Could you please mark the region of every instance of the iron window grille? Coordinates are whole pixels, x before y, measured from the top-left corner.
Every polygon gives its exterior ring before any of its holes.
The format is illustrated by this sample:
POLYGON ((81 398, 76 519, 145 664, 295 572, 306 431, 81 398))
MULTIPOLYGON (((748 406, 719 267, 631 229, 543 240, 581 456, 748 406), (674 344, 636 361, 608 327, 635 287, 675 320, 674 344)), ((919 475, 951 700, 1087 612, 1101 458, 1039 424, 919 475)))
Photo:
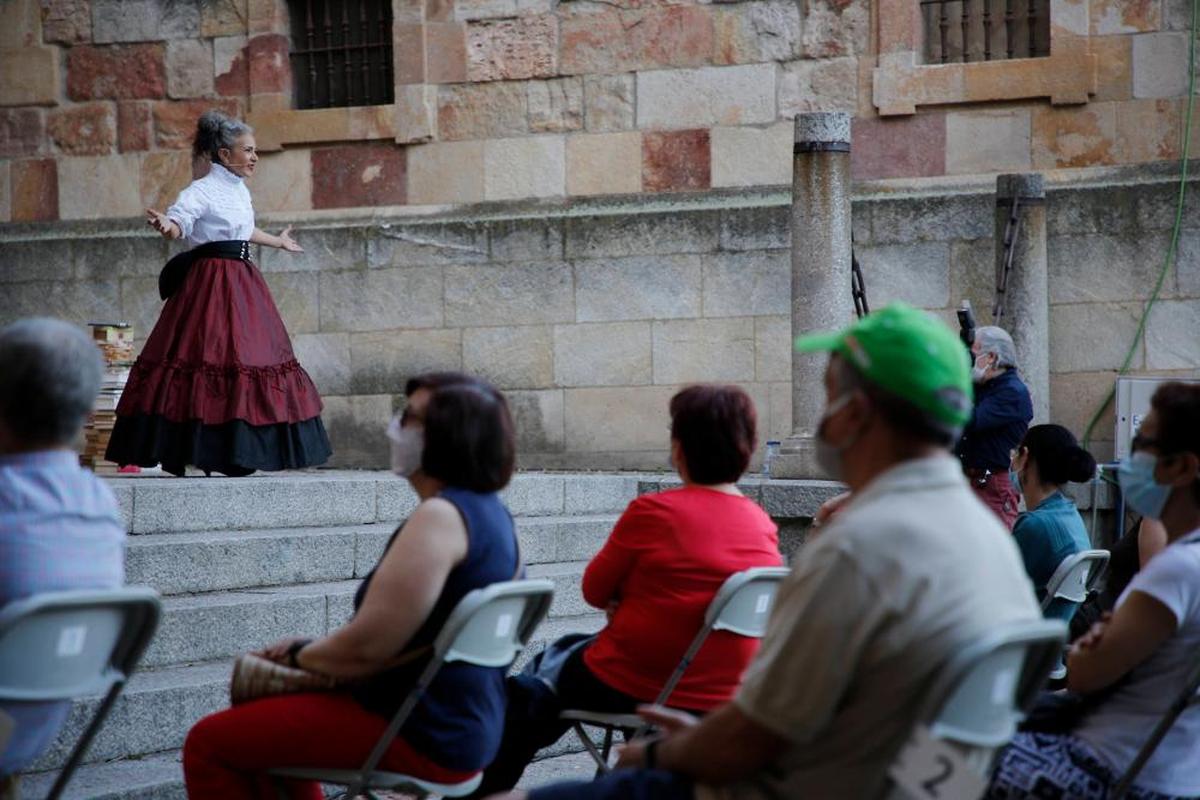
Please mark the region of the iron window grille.
POLYGON ((290 56, 293 79, 295 107, 302 109, 390 104, 394 102, 392 14, 391 0, 288 0, 292 33, 290 56))
POLYGON ((1049 0, 919 0, 925 44, 924 53, 926 63, 934 64, 980 62, 1020 58, 1044 57, 1049 55, 1049 0))

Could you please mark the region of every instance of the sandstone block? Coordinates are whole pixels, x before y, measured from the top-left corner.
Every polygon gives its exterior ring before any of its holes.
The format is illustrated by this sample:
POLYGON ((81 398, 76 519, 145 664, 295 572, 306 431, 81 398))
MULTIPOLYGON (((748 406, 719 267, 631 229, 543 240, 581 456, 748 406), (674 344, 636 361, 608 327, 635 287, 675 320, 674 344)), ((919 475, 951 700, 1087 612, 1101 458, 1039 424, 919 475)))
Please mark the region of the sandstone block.
POLYGON ((242 34, 215 38, 212 43, 214 67, 214 90, 222 96, 243 96, 250 93, 248 54, 247 50, 248 38, 242 34))
MULTIPOLYGON (((1137 226, 1144 230, 1170 230, 1174 225, 1178 197, 1177 193, 1162 187, 1145 186, 1136 192, 1137 212, 1137 226)), ((1194 228, 1200 225, 1200 197, 1191 184, 1185 195, 1182 225, 1186 228, 1194 228)), ((1193 137, 1200 129, 1196 122, 1200 120, 1193 119, 1193 137)))
POLYGON ((513 17, 517 16, 517 5, 516 0, 456 0, 453 9, 454 19, 461 21, 472 22, 482 20, 500 19, 513 17))
POLYGON ((561 219, 536 218, 503 220, 490 223, 488 227, 491 257, 492 261, 540 261, 561 260, 564 256, 564 225, 561 219))
POLYGON ((641 72, 637 74, 637 122, 639 127, 673 129, 719 125, 740 125, 772 122, 776 117, 775 91, 776 69, 774 64, 753 65, 641 72))
POLYGON ((719 214, 707 211, 695 211, 658 214, 645 214, 570 218, 567 222, 566 253, 569 259, 616 256, 640 256, 650 254, 702 253, 715 251, 718 246, 719 214))
POLYGON ((1132 75, 1133 97, 1138 98, 1160 98, 1186 96, 1188 84, 1187 67, 1187 35, 1182 33, 1165 32, 1141 34, 1132 37, 1132 75))
POLYGON ((879 307, 893 300, 899 300, 920 308, 933 309, 945 308, 950 305, 949 288, 949 243, 933 241, 899 245, 867 247, 859 246, 855 248, 863 273, 869 299, 873 307, 879 307))
POLYGON ((1047 169, 1092 166, 1115 163, 1114 145, 1116 124, 1115 103, 1096 103, 1084 108, 1035 108, 1032 117, 1032 152, 1034 169, 1047 169))
POLYGON ((705 257, 703 271, 703 316, 708 317, 738 317, 785 314, 791 314, 791 265, 789 252, 778 250, 763 252, 720 254, 705 257))
POLYGON ((59 218, 59 196, 57 163, 54 158, 14 161, 10 162, 10 189, 11 219, 15 222, 37 222, 55 220, 59 218))
MULTIPOLYGON (((787 374, 788 378, 787 382, 773 382, 768 385, 768 396, 769 408, 766 431, 759 434, 760 439, 768 439, 782 440, 791 434, 793 430, 792 413, 793 396, 789 370, 787 374)), ((764 485, 764 494, 768 488, 764 485)), ((790 339, 788 344, 790 349, 790 339)))
POLYGON ((577 320, 581 322, 698 317, 701 310, 701 262, 699 256, 658 256, 582 261, 576 263, 576 286, 577 320))
POLYGON ((178 151, 157 151, 145 155, 141 161, 139 179, 141 206, 163 211, 173 203, 180 192, 192 181, 192 159, 190 153, 178 151))
POLYGON ((583 82, 584 126, 589 132, 598 132, 628 130, 635 126, 635 78, 633 74, 619 74, 615 75, 584 75, 583 82))
MULTIPOLYGON (((995 298, 996 275, 995 270, 995 249, 993 239, 984 239, 972 241, 955 241, 950 243, 950 304, 955 307, 964 299, 970 300, 973 308, 989 313, 995 298)), ((868 280, 867 286, 868 298, 872 297, 873 286, 868 280)), ((951 327, 957 327, 955 321, 951 327)))
POLYGON ((0 319, 11 321, 24 317, 45 315, 52 310, 54 316, 69 320, 119 319, 118 281, 108 279, 103 281, 34 281, 6 286, 5 291, 0 293, 0 319))
POLYGON ((311 151, 312 171, 312 208, 333 208, 405 204, 406 197, 406 150, 391 143, 379 143, 360 143, 315 149, 311 151))
POLYGON ((10 162, 4 161, 0 163, 0 222, 7 222, 12 220, 12 208, 10 186, 10 162))
POLYGON ((786 381, 789 409, 785 433, 790 433, 791 359, 792 348, 791 323, 790 315, 761 316, 755 319, 755 379, 759 381, 786 381))
MULTIPOLYGON (((157 277, 126 277, 118 280, 120 295, 120 319, 131 323, 137 337, 143 339, 152 331, 160 315, 163 304, 158 292, 157 277)), ((161 269, 162 262, 158 264, 161 269)))
POLYGON ((117 130, 119 152, 142 151, 150 149, 153 135, 153 120, 150 103, 141 101, 123 101, 117 103, 117 130))
MULTIPOLYGON (((357 226, 321 227, 302 226, 294 228, 293 235, 305 250, 301 253, 292 253, 276 248, 262 247, 258 266, 263 273, 278 272, 312 272, 350 270, 358 270, 365 267, 367 228, 357 226)), ((272 232, 281 228, 282 224, 263 226, 272 232)))
MULTIPOLYGON (((247 33, 252 34, 269 32, 285 34, 289 31, 287 8, 286 4, 281 4, 276 0, 246 0, 247 10, 247 33)), ((393 2, 393 8, 398 21, 406 21, 401 13, 409 3, 393 2)))
POLYGON ((288 54, 290 45, 288 37, 281 34, 259 34, 249 38, 246 49, 248 62, 248 78, 251 92, 255 94, 285 92, 289 91, 291 86, 291 74, 288 54))
POLYGON ((739 127, 730 128, 722 127, 712 128, 711 135, 712 183, 713 187, 787 185, 792 183, 792 166, 793 124, 779 123, 764 129, 739 127))
POLYGON ((207 38, 242 35, 247 31, 247 0, 213 0, 201 4, 200 11, 200 35, 207 38))
POLYGON ((482 141, 466 142, 442 142, 411 146, 408 150, 408 201, 414 205, 437 204, 463 204, 483 201, 483 170, 484 148, 482 141))
POLYGON ((858 105, 858 59, 849 57, 826 59, 805 59, 784 64, 779 77, 779 118, 792 121, 797 114, 818 111, 844 111, 854 114, 858 105))
POLYGON ((468 81, 468 66, 466 28, 463 24, 455 22, 426 22, 424 26, 426 39, 425 52, 428 81, 432 83, 462 83, 468 81))
MULTIPOLYGON (((1059 373, 1116 370, 1121 366, 1136 331, 1141 311, 1140 305, 1135 303, 1085 303, 1069 305, 1053 305, 1050 317, 1050 364, 1052 372, 1059 373)), ((1140 344, 1130 367, 1137 370, 1145 364, 1145 346, 1140 344)))
POLYGON ((233 99, 210 99, 155 103, 152 110, 155 132, 155 142, 158 147, 168 149, 187 149, 191 147, 195 133, 197 121, 200 115, 211 108, 216 108, 230 115, 237 116, 239 112, 238 102, 233 99))
POLYGON ((802 46, 804 56, 808 58, 827 58, 868 52, 870 35, 870 4, 859 2, 845 2, 841 0, 814 0, 805 6, 802 46))
POLYGON ((1136 235, 1138 224, 1138 201, 1143 190, 1132 188, 1117 193, 1108 188, 1073 188, 1069 191, 1048 191, 1047 214, 1047 228, 1049 236, 1076 235, 1087 233, 1099 233, 1113 235, 1136 235))
POLYGON ((562 135, 547 135, 527 138, 490 140, 484 143, 484 196, 486 200, 499 200, 535 197, 562 196, 565 191, 565 145, 562 135))
POLYGON ((946 172, 953 174, 967 174, 1029 171, 1031 164, 1031 118, 1028 108, 990 111, 951 112, 946 115, 946 172))
POLYGON ((974 195, 952 195, 940 198, 898 201, 887 200, 873 204, 871 211, 872 233, 871 242, 879 244, 902 243, 918 241, 944 241, 957 239, 972 240, 992 237, 994 225, 994 196, 990 193, 974 195))
POLYGON ((488 257, 487 231, 485 225, 472 223, 401 226, 384 225, 377 231, 371 231, 368 235, 367 259, 368 268, 486 262, 488 257))
POLYGON ((46 137, 46 117, 39 108, 0 108, 0 158, 15 158, 36 155, 46 137))
POLYGON ((554 326, 554 368, 553 381, 556 385, 568 387, 591 386, 632 386, 652 383, 651 322, 616 322, 554 326))
POLYGON ((1050 37, 1052 42, 1058 41, 1071 37, 1085 37, 1089 35, 1091 26, 1089 3, 1082 0, 1050 0, 1050 37))
POLYGON ((58 43, 72 45, 90 41, 92 34, 91 6, 89 0, 43 0, 41 4, 43 41, 47 43, 58 43))
POLYGON ((264 275, 275 303, 290 333, 316 333, 319 329, 319 277, 312 273, 284 272, 272 272, 264 275))
POLYGON ((1132 77, 1133 73, 1132 56, 1132 37, 1127 35, 1116 35, 1112 36, 1093 36, 1089 38, 1089 47, 1096 56, 1097 80, 1097 91, 1092 99, 1099 101, 1126 100, 1132 97, 1132 77))
POLYGON ((798 4, 784 0, 767 0, 763 2, 741 3, 718 8, 714 14, 714 64, 736 64, 786 61, 801 56, 801 18, 798 4))
POLYGON ((710 133, 708 129, 680 131, 646 131, 642 138, 642 183, 645 191, 681 191, 705 189, 711 187, 711 152, 710 133))
POLYGON ((467 77, 472 82, 525 79, 539 77, 551 77, 556 74, 558 42, 557 17, 552 14, 468 24, 467 36, 467 77))
POLYGON ((1181 152, 1181 132, 1182 102, 1177 99, 1159 99, 1155 100, 1135 100, 1117 104, 1116 113, 1116 151, 1119 163, 1135 163, 1179 159, 1181 152))
POLYGON ((58 48, 46 47, 22 47, 10 49, 0 49, 0 72, 5 78, 0 84, 0 106, 37 105, 57 105, 59 93, 59 57, 58 48))
MULTIPOLYGON (((1081 373, 1050 373, 1050 418, 1072 431, 1078 438, 1082 438, 1092 417, 1114 386, 1114 377, 1112 371, 1106 370, 1101 372, 1081 373)), ((1109 403, 1107 409, 1095 427, 1094 440, 1111 440, 1115 426, 1115 403, 1109 403)))
POLYGON ((561 452, 565 445, 564 400, 562 389, 528 391, 516 390, 505 392, 513 416, 517 437, 517 448, 519 456, 522 460, 531 453, 561 452))
MULTIPOLYGON (((102 234, 77 244, 63 239, 64 246, 70 246, 73 262, 73 278, 85 280, 106 280, 118 275, 124 277, 152 278, 156 281, 162 266, 168 258, 184 247, 178 244, 172 245, 162 238, 130 227, 121 235, 106 236, 102 234)), ((135 337, 145 338, 151 332, 148 327, 135 328, 135 337)), ((161 307, 156 284, 152 292, 155 302, 161 307)))
POLYGON ((562 132, 578 130, 583 126, 583 82, 581 78, 570 77, 544 81, 530 81, 528 87, 529 128, 533 132, 562 132))
POLYGON ((1153 309, 1147 326, 1145 346, 1147 368, 1154 370, 1193 370, 1200 361, 1200 344, 1194 334, 1200 327, 1200 299, 1159 302, 1153 309))
MULTIPOLYGON (((1051 304, 1108 301, 1113 302, 1149 298, 1161 266, 1158 255, 1167 252, 1169 231, 1151 233, 1147 232, 1137 237, 1100 234, 1055 237, 1049 245, 1056 252, 1070 254, 1069 258, 1053 259, 1050 264, 1049 291, 1051 304), (1146 258, 1147 253, 1157 254, 1155 258, 1146 258)), ((1174 284, 1169 282, 1164 286, 1168 296, 1173 292, 1174 284)))
POLYGON ((662 452, 664 462, 669 446, 667 428, 670 422, 668 407, 669 399, 676 389, 666 386, 643 386, 639 387, 566 389, 564 393, 566 440, 567 450, 573 452, 613 452, 647 450, 662 452))
POLYGON ((168 96, 172 98, 185 98, 206 96, 212 94, 214 70, 212 44, 206 40, 180 40, 167 43, 165 60, 168 96))
POLYGON ((878 117, 853 119, 851 158, 853 179, 863 180, 940 175, 945 173, 946 143, 946 115, 942 112, 923 111, 914 116, 888 118, 878 117))
POLYGON ((502 389, 521 388, 537 388, 551 385, 554 381, 554 355, 552 330, 549 326, 535 325, 524 325, 512 327, 463 328, 462 367, 466 372, 483 377, 502 389))
POLYGON ((158 41, 168 39, 184 39, 197 37, 200 32, 200 3, 179 0, 92 0, 93 40, 97 43, 158 41))
POLYGON ((91 103, 68 107, 51 112, 47 119, 47 129, 51 138, 61 152, 72 155, 104 155, 112 152, 116 139, 116 125, 111 105, 106 103, 91 103))
POLYGON ((561 48, 558 71, 563 74, 602 74, 670 66, 698 66, 710 62, 713 50, 713 30, 711 12, 703 6, 676 6, 579 15, 562 19, 561 27, 561 48))
POLYGON ((754 379, 755 365, 755 344, 754 321, 750 318, 654 321, 653 328, 654 383, 671 385, 701 381, 750 381, 754 379))
POLYGON ((350 334, 351 391, 356 394, 390 393, 395 395, 402 394, 407 380, 416 375, 431 371, 457 371, 462 369, 461 335, 459 330, 436 329, 417 331, 376 331, 350 334))
POLYGON ((454 326, 509 325, 562 322, 575 320, 575 304, 571 266, 562 262, 488 266, 463 265, 446 267, 445 279, 446 324, 454 326))
POLYGON ((313 208, 313 188, 312 155, 304 150, 285 150, 274 153, 261 154, 251 187, 256 212, 267 213, 308 210, 313 208))
POLYGON ((1091 31, 1092 35, 1124 34, 1158 30, 1161 25, 1161 4, 1150 0, 1096 0, 1090 3, 1091 31))
POLYGON ((60 194, 60 214, 63 219, 85 219, 140 216, 143 209, 141 203, 139 158, 130 154, 93 157, 61 158, 58 163, 58 175, 60 194))
POLYGON ((322 332, 353 332, 408 328, 434 328, 443 325, 442 284, 441 270, 435 267, 320 273, 320 328, 322 332))
POLYGON ((325 405, 322 415, 334 451, 328 467, 382 469, 390 463, 388 441, 384 433, 392 412, 392 394, 339 397, 322 397, 325 405))
MULTIPOLYGON (((4 266, 2 279, 4 284, 28 281, 66 281, 73 278, 92 277, 79 274, 76 268, 76 256, 72 241, 61 239, 29 239, 25 240, 7 240, 0 243, 0 261, 4 266)), ((4 162, 5 166, 9 167, 9 162, 4 162)), ((110 276, 112 271, 105 271, 110 276)))
POLYGON ((438 87, 437 133, 441 140, 500 138, 524 134, 528 131, 527 112, 527 98, 524 86, 513 82, 484 83, 438 87))
POLYGON ((617 133, 571 136, 566 139, 566 167, 567 195, 572 196, 637 193, 642 190, 642 147, 641 134, 635 131, 617 133))
POLYGON ((1180 296, 1194 298, 1200 297, 1200 233, 1194 230, 1186 230, 1181 232, 1176 259, 1176 270, 1180 296))
POLYGON ((732 251, 784 249, 791 247, 790 222, 790 208, 786 206, 767 206, 726 210, 722 212, 720 230, 720 249, 732 251))

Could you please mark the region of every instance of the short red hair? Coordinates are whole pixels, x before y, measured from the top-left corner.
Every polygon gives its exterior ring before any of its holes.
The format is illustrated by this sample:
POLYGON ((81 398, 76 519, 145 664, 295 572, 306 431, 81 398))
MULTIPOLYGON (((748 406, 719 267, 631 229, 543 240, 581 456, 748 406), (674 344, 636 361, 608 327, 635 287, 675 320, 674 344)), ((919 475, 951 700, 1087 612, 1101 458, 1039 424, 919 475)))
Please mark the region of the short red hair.
POLYGON ((710 485, 737 481, 745 471, 755 448, 757 419, 754 404, 744 390, 734 385, 699 384, 686 387, 672 397, 669 408, 671 416, 671 438, 680 442, 689 479, 697 484, 710 485))

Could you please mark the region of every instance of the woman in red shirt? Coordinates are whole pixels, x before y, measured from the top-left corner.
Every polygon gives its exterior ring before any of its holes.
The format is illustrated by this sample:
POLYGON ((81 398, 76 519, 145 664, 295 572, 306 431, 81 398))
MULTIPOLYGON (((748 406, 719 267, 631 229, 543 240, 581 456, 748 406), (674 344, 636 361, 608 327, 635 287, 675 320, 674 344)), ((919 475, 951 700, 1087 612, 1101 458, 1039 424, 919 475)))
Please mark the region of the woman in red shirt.
MULTIPOLYGON (((531 673, 511 676, 506 685, 509 703, 501 751, 486 772, 476 797, 512 788, 538 750, 555 742, 570 726, 558 719, 564 708, 624 713, 656 698, 702 624, 706 608, 723 582, 733 573, 750 568, 781 565, 776 525, 758 505, 740 493, 735 484, 747 467, 756 442, 756 412, 746 393, 736 386, 697 385, 680 390, 671 400, 671 460, 684 486, 633 500, 602 548, 585 569, 582 589, 586 602, 609 613, 609 623, 587 646, 576 648, 564 662, 553 690, 531 673)), ((757 650, 758 641, 724 631, 712 632, 668 700, 669 706, 702 713, 730 699, 739 685, 741 672, 757 650)))

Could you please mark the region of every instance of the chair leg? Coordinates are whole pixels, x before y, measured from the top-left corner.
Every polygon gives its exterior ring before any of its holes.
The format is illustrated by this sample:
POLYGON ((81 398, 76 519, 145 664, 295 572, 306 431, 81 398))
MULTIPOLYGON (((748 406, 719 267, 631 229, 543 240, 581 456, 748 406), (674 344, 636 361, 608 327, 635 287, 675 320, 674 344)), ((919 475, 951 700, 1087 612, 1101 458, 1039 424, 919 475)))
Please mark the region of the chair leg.
POLYGON ((597 765, 597 777, 609 771, 606 758, 597 747, 595 743, 580 722, 577 721, 573 723, 573 727, 581 743, 597 765))

